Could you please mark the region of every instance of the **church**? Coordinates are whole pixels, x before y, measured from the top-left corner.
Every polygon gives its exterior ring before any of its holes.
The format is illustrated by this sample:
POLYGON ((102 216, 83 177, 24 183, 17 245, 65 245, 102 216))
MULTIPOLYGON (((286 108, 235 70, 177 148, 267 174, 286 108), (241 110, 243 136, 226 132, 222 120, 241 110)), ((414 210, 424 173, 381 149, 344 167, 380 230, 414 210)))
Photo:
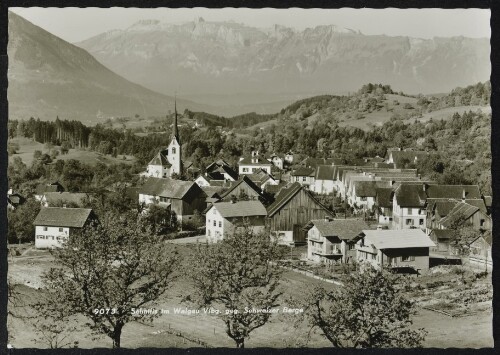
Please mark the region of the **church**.
POLYGON ((170 143, 166 149, 160 150, 153 159, 149 162, 147 167, 146 176, 160 178, 170 178, 174 175, 181 176, 183 172, 183 167, 181 143, 178 128, 178 119, 177 115, 176 102, 175 103, 175 118, 172 137, 170 143))

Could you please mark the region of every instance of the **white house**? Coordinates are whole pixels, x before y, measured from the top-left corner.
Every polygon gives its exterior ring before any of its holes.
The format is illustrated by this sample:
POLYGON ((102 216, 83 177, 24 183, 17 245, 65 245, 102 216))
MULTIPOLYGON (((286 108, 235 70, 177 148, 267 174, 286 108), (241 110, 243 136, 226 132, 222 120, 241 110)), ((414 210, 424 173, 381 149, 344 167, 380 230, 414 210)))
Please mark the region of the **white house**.
POLYGON ((251 156, 245 157, 241 157, 238 164, 239 170, 239 175, 246 174, 251 174, 260 170, 264 170, 271 175, 271 169, 273 165, 270 161, 259 156, 258 151, 252 151, 251 156))
POLYGON ((264 231, 265 227, 265 219, 267 215, 266 209, 260 201, 254 200, 248 201, 226 202, 214 203, 206 213, 206 233, 207 241, 211 243, 217 242, 223 239, 224 235, 233 231, 245 222, 248 222, 254 233, 259 233, 264 231))
POLYGON ((332 194, 335 190, 335 186, 336 186, 334 178, 334 173, 335 167, 331 165, 319 165, 316 169, 315 176, 314 187, 313 191, 319 194, 332 194))
POLYGON ((301 185, 307 188, 312 191, 314 190, 315 184, 315 170, 314 168, 302 167, 298 167, 297 169, 293 170, 291 174, 290 173, 291 179, 291 183, 297 182, 301 185))
POLYGON ((58 248, 62 247, 64 243, 76 229, 81 229, 88 223, 95 218, 91 209, 77 208, 45 207, 41 209, 34 222, 35 228, 35 248, 39 249, 50 248, 58 248))
POLYGON ((268 158, 268 160, 272 163, 278 168, 282 170, 283 170, 284 166, 284 159, 277 154, 271 154, 268 158))
POLYGON ((355 260, 356 254, 355 245, 356 241, 355 239, 364 229, 368 229, 368 225, 363 220, 357 219, 343 219, 331 220, 328 218, 320 220, 312 220, 304 227, 308 231, 307 237, 308 243, 307 256, 308 260, 330 264, 341 262, 350 262, 355 260))

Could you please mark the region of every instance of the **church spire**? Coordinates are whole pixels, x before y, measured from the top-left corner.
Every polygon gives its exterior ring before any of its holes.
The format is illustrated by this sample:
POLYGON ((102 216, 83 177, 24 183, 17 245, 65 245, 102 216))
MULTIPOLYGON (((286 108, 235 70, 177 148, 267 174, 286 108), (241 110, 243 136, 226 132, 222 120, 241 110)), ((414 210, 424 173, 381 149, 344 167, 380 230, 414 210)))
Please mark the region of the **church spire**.
POLYGON ((175 118, 173 130, 173 138, 175 138, 180 145, 180 141, 178 129, 177 111, 176 106, 176 96, 175 94, 174 100, 174 104, 175 118))

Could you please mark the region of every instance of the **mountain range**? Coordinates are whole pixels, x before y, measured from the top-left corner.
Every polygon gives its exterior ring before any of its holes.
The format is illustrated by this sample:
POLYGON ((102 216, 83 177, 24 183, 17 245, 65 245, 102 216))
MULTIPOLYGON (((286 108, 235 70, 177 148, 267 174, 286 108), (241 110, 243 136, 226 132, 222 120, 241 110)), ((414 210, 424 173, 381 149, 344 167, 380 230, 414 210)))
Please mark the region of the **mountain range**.
POLYGON ((334 26, 319 26, 301 31, 277 25, 272 28, 261 29, 234 22, 209 22, 201 19, 181 24, 164 23, 157 20, 143 20, 125 29, 106 32, 76 44, 90 53, 99 61, 123 77, 156 91, 167 94, 176 90, 186 97, 218 104, 227 97, 227 104, 246 101, 241 96, 261 95, 269 101, 283 101, 286 96, 291 97, 330 93, 344 93, 355 90, 368 82, 378 82, 390 85, 396 90, 412 94, 447 92, 458 86, 464 86, 489 79, 491 70, 489 38, 477 39, 459 37, 424 39, 378 35, 364 35, 358 31, 334 26), (202 96, 210 93, 212 98, 202 96))
MULTIPOLYGON (((55 36, 13 13, 9 11, 8 72, 8 83, 9 119, 29 119, 31 116, 46 120, 53 120, 58 116, 63 119, 73 119, 90 123, 100 122, 107 117, 115 117, 139 115, 144 117, 151 116, 165 116, 169 110, 174 111, 174 98, 158 93, 127 80, 108 69, 86 51, 55 36)), ((192 110, 206 110, 210 112, 210 107, 185 100, 178 100, 177 104, 179 111, 188 107, 192 110)))

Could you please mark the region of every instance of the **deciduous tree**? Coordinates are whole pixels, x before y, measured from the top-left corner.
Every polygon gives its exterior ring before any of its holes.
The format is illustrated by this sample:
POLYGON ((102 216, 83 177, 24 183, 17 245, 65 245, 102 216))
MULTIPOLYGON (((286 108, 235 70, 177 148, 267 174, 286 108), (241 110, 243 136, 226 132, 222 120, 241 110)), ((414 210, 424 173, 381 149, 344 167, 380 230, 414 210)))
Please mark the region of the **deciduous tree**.
POLYGON ((237 348, 243 348, 246 339, 252 331, 266 324, 269 320, 272 314, 260 311, 276 307, 280 293, 278 289, 281 271, 277 263, 281 256, 282 251, 275 241, 271 241, 268 235, 263 233, 254 233, 248 224, 224 236, 223 240, 216 244, 199 246, 194 255, 191 276, 196 288, 195 301, 200 305, 210 305, 223 311, 219 316, 226 326, 226 334, 235 341, 237 348), (259 310, 255 313, 250 312, 245 313, 246 308, 259 310))

